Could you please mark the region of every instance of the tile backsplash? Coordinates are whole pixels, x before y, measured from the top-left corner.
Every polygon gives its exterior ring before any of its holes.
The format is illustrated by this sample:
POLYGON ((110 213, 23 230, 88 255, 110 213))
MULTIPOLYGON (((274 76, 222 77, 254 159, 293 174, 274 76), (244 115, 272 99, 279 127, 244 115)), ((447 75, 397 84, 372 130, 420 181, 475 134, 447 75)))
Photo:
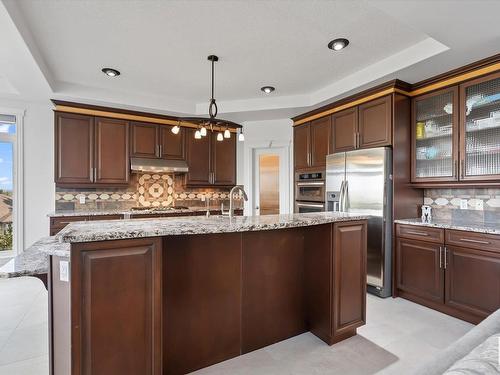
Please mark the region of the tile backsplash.
POLYGON ((141 174, 132 174, 129 186, 120 188, 56 188, 55 203, 56 211, 67 210, 85 211, 94 210, 125 210, 135 206, 152 207, 184 206, 193 207, 205 207, 207 198, 211 208, 220 208, 221 203, 227 206, 229 198, 229 188, 186 188, 183 183, 184 179, 182 175, 143 173, 141 174), (85 204, 80 203, 80 197, 85 197, 85 204))
POLYGON ((496 221, 500 219, 500 188, 485 188, 457 189, 425 189, 424 194, 424 204, 431 205, 433 212, 433 217, 447 219, 451 218, 473 220, 496 221), (460 209, 461 200, 467 201, 467 209, 460 209), (483 209, 478 209, 482 202, 483 209))

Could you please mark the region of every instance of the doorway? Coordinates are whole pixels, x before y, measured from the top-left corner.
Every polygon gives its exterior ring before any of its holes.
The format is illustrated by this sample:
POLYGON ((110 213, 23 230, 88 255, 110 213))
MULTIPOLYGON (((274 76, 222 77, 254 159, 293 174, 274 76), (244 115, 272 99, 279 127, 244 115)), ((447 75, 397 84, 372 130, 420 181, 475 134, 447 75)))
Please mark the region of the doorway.
POLYGON ((252 147, 251 152, 251 177, 250 175, 251 187, 249 197, 250 212, 254 215, 265 215, 289 213, 289 199, 290 195, 289 188, 289 148, 285 146, 280 145, 276 147, 252 147))

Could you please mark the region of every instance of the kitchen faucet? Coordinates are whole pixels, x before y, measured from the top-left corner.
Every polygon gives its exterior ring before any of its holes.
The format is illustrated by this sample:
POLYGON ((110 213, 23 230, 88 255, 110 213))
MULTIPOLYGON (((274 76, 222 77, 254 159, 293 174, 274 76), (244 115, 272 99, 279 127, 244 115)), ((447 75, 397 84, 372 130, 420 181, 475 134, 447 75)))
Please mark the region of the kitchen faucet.
POLYGON ((238 190, 243 194, 244 201, 248 201, 248 198, 243 186, 241 185, 235 185, 231 190, 229 194, 230 201, 230 205, 229 210, 225 212, 224 209, 224 205, 225 204, 221 203, 221 211, 222 215, 226 215, 230 217, 231 219, 234 215, 234 193, 237 189, 238 190))

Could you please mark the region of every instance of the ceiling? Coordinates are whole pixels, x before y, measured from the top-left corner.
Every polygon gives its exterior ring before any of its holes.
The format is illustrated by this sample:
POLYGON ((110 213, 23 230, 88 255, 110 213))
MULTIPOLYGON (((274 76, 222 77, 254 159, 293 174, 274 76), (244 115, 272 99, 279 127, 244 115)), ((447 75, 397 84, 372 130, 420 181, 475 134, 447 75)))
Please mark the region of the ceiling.
POLYGON ((499 52, 500 28, 494 15, 500 13, 500 1, 366 1, 291 1, 194 0, 146 1, 85 0, 73 1, 3 0, 0 9, 0 35, 14 48, 8 53, 0 52, 0 97, 16 97, 37 100, 55 98, 174 114, 206 114, 210 92, 210 64, 205 57, 213 53, 221 57, 216 66, 216 96, 220 111, 225 118, 241 121, 290 116, 392 78, 400 78, 411 83, 499 52), (334 52, 325 47, 335 37, 347 37, 351 42, 345 50, 334 52), (101 73, 101 67, 114 67, 122 72, 118 78, 110 78, 101 73), (270 95, 263 94, 259 88, 265 85, 276 86, 276 91, 270 95))

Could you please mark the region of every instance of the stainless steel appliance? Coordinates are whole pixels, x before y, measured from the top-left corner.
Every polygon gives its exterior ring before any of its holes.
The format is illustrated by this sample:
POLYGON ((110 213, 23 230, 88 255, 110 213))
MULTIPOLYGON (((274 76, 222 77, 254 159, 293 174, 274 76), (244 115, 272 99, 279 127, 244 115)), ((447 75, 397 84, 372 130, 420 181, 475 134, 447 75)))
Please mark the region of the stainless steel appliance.
POLYGON ((359 150, 343 153, 332 154, 326 157, 326 211, 342 211, 369 215, 368 224, 367 275, 368 292, 383 297, 391 296, 392 236, 392 152, 390 148, 374 148, 376 149, 359 150))
POLYGON ((318 171, 316 172, 297 172, 295 175, 295 201, 324 202, 325 198, 325 188, 324 171, 318 171))
POLYGON ((320 212, 325 211, 325 182, 324 177, 325 173, 323 169, 322 171, 297 172, 295 175, 295 212, 299 213, 312 212, 320 212))

